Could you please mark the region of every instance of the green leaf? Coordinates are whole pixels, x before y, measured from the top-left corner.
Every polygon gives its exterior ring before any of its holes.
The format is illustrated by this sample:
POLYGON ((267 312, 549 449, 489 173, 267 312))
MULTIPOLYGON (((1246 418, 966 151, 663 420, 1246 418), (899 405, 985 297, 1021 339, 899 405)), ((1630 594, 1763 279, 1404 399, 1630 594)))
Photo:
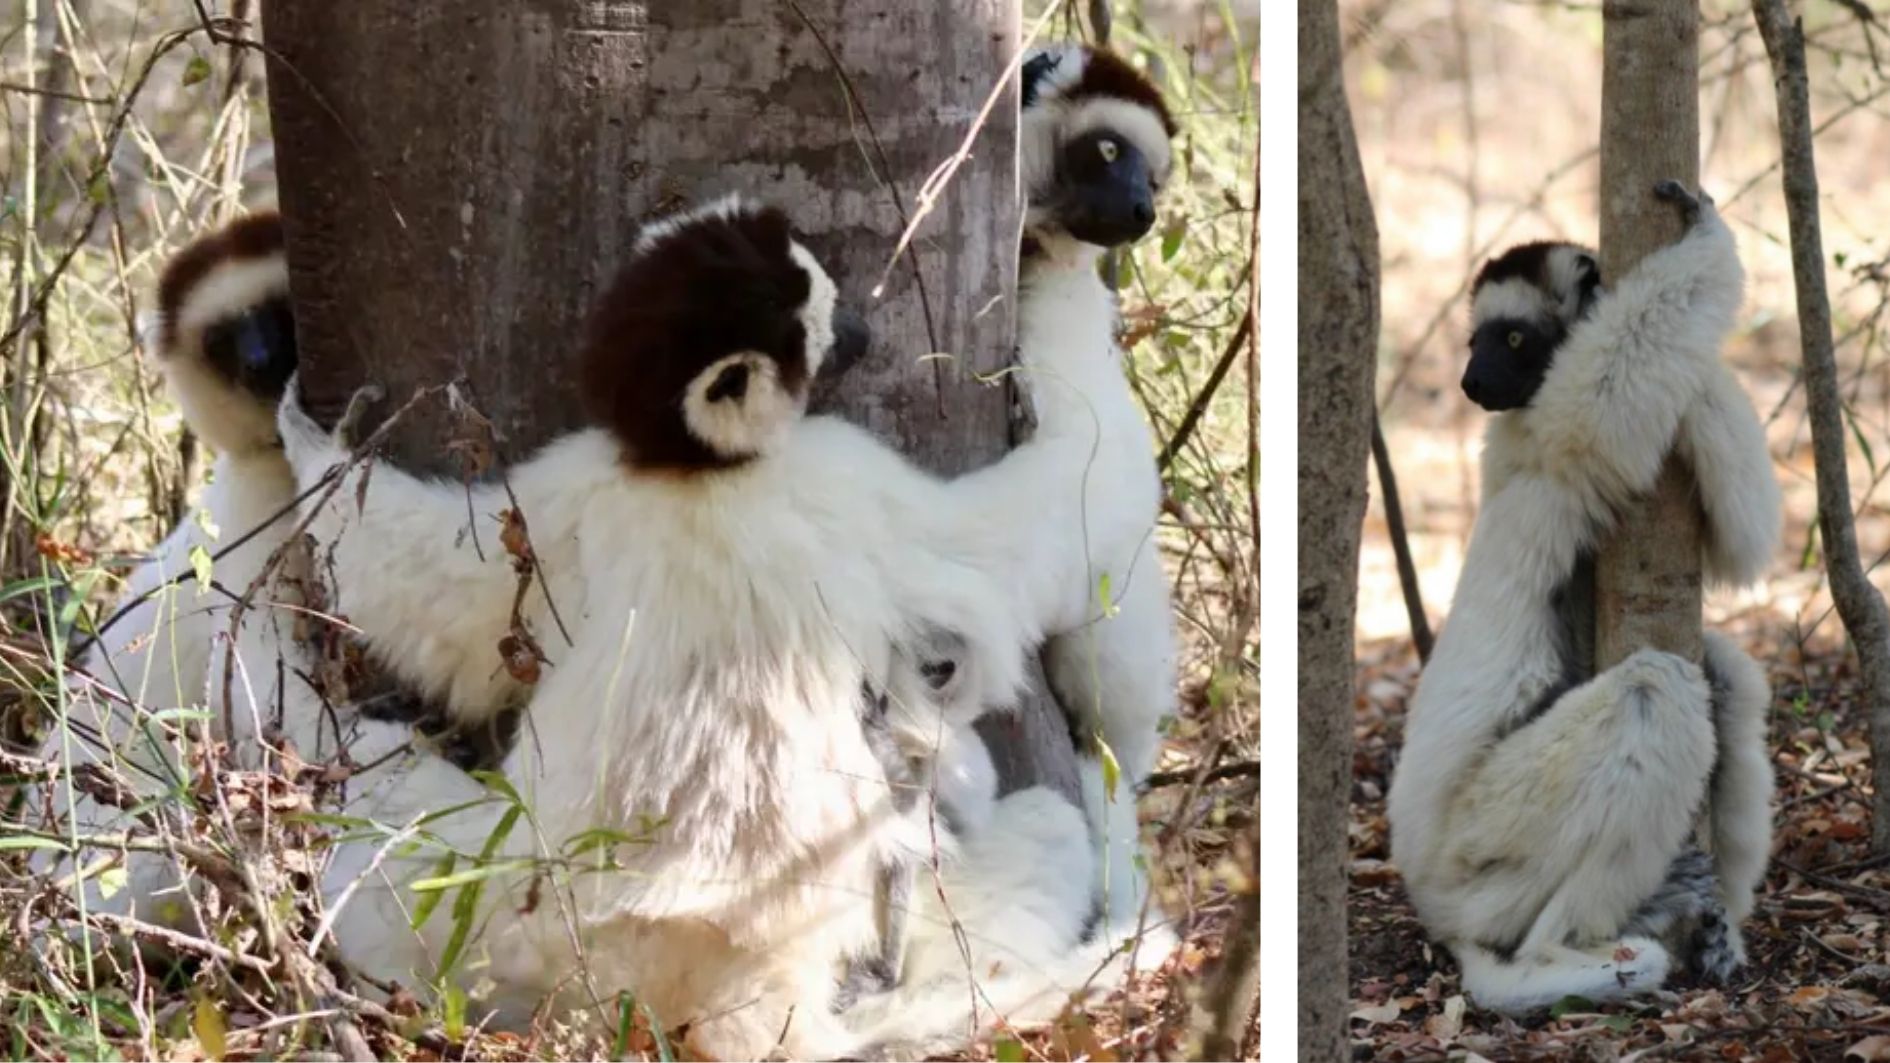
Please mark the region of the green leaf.
POLYGON ((226 1041, 227 1027, 218 1005, 209 995, 198 996, 193 1012, 192 1029, 205 1054, 211 1059, 220 1060, 225 1057, 227 1045, 226 1041))
POLYGON ((128 884, 128 871, 123 865, 105 869, 96 875, 96 880, 99 886, 101 896, 108 899, 125 889, 128 884))
POLYGON ((1166 263, 1173 259, 1181 247, 1187 228, 1186 218, 1176 216, 1164 230, 1160 251, 1161 260, 1166 263))
POLYGON ((185 68, 182 79, 182 85, 188 87, 204 81, 210 77, 212 70, 210 62, 202 56, 196 56, 189 60, 185 68))
POLYGON ((33 836, 9 836, 0 838, 0 851, 36 849, 41 849, 64 852, 69 850, 69 846, 65 843, 52 839, 33 836))
POLYGON ((1562 998, 1550 1008, 1550 1017, 1559 1019, 1569 1014, 1594 1012, 1596 1008, 1595 1003, 1587 998, 1576 995, 1570 995, 1562 998))
POLYGON ((1112 585, 1111 574, 1106 571, 1100 574, 1098 582, 1098 595, 1102 613, 1105 618, 1113 618, 1120 612, 1112 591, 1112 585))
POLYGON ((445 1032, 449 1040, 457 1042, 464 1039, 467 999, 464 991, 456 984, 448 983, 442 990, 442 1019, 445 1032))
POLYGON ((996 1040, 993 1045, 994 1059, 999 1063, 1023 1063, 1026 1057, 1022 1043, 1013 1038, 1005 1037, 996 1040))
POLYGON ((1112 749, 1098 734, 1093 740, 1099 754, 1103 771, 1104 786, 1108 801, 1112 803, 1116 800, 1116 793, 1121 774, 1120 764, 1112 749))
MULTIPOLYGON (((413 912, 410 922, 410 928, 417 931, 423 926, 445 896, 444 890, 431 890, 423 893, 413 912)), ((451 878, 458 858, 456 853, 449 852, 436 866, 435 879, 451 878)))
POLYGON ((21 596, 55 588, 61 586, 61 581, 54 577, 38 577, 14 582, 0 589, 0 604, 21 596))
POLYGON ((634 1022, 636 1003, 635 997, 626 991, 618 995, 618 1020, 611 1055, 613 1059, 622 1059, 628 1056, 630 1036, 634 1029, 634 1022))
POLYGON ((527 859, 515 859, 496 862, 463 870, 452 874, 418 880, 410 884, 409 888, 416 893, 438 891, 481 882, 493 876, 531 867, 533 863, 527 859))
POLYGON ((188 553, 188 560, 197 581, 199 594, 208 590, 212 581, 213 560, 208 550, 199 543, 191 547, 188 553))
POLYGON ((1635 1020, 1629 1015, 1609 1015, 1600 1020, 1599 1025, 1617 1033, 1626 1033, 1634 1026, 1635 1020))

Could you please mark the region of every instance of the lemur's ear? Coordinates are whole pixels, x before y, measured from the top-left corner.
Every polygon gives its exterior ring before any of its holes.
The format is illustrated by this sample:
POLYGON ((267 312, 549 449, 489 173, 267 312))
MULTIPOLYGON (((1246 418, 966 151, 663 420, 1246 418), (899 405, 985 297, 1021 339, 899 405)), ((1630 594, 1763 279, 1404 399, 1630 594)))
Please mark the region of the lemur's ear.
POLYGON ((1058 67, 1062 57, 1055 52, 1046 50, 1030 58, 1021 68, 1021 108, 1028 109, 1036 104, 1042 79, 1058 67))
POLYGON ((1577 257, 1578 283, 1578 298, 1577 317, 1583 316, 1594 303, 1599 293, 1601 281, 1601 272, 1596 258, 1592 254, 1583 253, 1577 257))

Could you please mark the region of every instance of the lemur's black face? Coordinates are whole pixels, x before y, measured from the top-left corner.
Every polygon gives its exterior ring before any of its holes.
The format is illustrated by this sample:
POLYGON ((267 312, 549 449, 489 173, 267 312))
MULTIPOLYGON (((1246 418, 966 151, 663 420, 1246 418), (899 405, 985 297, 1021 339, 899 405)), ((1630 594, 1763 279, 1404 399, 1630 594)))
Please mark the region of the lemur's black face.
POLYGON ((1488 321, 1477 327, 1470 341, 1470 360, 1461 382, 1462 389, 1469 399, 1490 412, 1499 412, 1527 407, 1540 387, 1554 359, 1555 351, 1566 337, 1566 331, 1557 324, 1545 324, 1522 319, 1501 318, 1488 321))
POLYGON ((1470 341, 1470 360, 1460 383, 1467 397, 1486 410, 1497 412, 1528 408, 1554 363, 1560 348, 1600 295, 1600 270, 1593 254, 1581 246, 1559 241, 1538 241, 1515 246, 1483 265, 1472 285, 1473 332, 1470 341))
POLYGON ((1130 243, 1147 234, 1155 219, 1155 182, 1148 159, 1129 138, 1103 127, 1077 136, 1064 143, 1058 159, 1058 183, 1062 192, 1061 215, 1068 231, 1080 241, 1106 247, 1130 243))
POLYGON ((249 312, 215 322, 203 331, 204 355, 223 377, 253 395, 272 400, 280 398, 288 380, 297 367, 297 350, 292 312, 286 295, 265 300, 249 312))

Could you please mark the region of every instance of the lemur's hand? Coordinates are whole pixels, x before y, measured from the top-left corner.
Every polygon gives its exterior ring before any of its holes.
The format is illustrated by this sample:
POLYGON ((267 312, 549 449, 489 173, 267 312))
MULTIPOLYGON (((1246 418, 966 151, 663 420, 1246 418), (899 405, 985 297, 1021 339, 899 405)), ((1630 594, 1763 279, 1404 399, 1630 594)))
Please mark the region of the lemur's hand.
POLYGON ((1679 210, 1685 224, 1690 228, 1698 224, 1703 214, 1712 211, 1714 200, 1702 189, 1696 198, 1679 180, 1668 179, 1658 182, 1654 187, 1653 192, 1657 198, 1675 205, 1679 210))
POLYGON ((353 449, 357 442, 356 432, 369 407, 385 398, 385 390, 371 382, 356 389, 336 424, 333 434, 336 444, 344 449, 353 449))

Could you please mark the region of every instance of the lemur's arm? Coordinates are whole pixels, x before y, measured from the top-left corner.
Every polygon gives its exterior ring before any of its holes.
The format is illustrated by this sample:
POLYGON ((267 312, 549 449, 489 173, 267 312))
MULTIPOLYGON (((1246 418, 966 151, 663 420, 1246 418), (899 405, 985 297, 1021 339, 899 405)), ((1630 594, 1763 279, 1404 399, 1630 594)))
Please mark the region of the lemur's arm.
POLYGON ((1698 401, 1717 366, 1721 342, 1734 326, 1742 295, 1743 275, 1731 232, 1708 198, 1696 199, 1675 182, 1662 182, 1655 194, 1676 203, 1691 223, 1682 239, 1652 254, 1598 300, 1590 315, 1577 323, 1560 349, 1529 411, 1528 423, 1546 467, 1575 489, 1606 503, 1618 503, 1651 488, 1683 416, 1698 401))
MULTIPOLYGON (((327 573, 334 581, 338 608, 387 662, 427 694, 445 699, 454 716, 480 718, 515 702, 521 690, 504 668, 498 645, 508 634, 519 581, 513 558, 501 544, 499 515, 513 504, 503 485, 425 480, 379 461, 356 464, 332 494, 315 493, 302 503, 327 573)), ((610 466, 608 461, 572 462, 568 446, 555 446, 510 473, 542 575, 557 582, 550 592, 563 608, 560 592, 577 593, 571 533, 583 487, 565 482, 577 469, 610 466)), ((309 490, 350 457, 341 444, 304 414, 292 384, 281 404, 278 421, 284 449, 302 491, 309 490)), ((537 575, 521 606, 528 628, 550 650, 552 625, 542 580, 537 575)))
POLYGON ((1717 585, 1740 586, 1755 580, 1766 570, 1779 543, 1781 527, 1781 496, 1762 426, 1750 400, 1729 370, 1721 367, 1709 375, 1705 391, 1681 419, 1678 446, 1693 470, 1706 520, 1702 546, 1705 577, 1717 585))

